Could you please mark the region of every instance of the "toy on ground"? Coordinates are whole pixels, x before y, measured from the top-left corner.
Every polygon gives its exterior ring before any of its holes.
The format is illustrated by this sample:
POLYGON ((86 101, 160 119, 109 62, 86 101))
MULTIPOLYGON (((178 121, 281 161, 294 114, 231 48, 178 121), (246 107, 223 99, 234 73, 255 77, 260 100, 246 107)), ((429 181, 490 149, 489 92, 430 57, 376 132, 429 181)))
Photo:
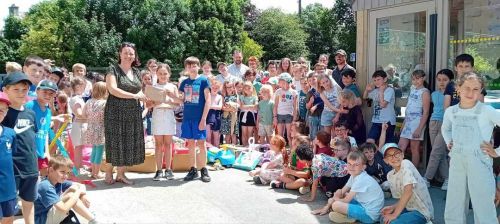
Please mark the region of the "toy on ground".
POLYGON ((255 168, 261 160, 263 153, 259 151, 255 150, 255 149, 259 146, 255 144, 255 140, 252 136, 248 141, 249 141, 249 146, 247 150, 245 151, 241 151, 234 164, 233 165, 234 168, 236 168, 249 171, 255 169, 255 168))

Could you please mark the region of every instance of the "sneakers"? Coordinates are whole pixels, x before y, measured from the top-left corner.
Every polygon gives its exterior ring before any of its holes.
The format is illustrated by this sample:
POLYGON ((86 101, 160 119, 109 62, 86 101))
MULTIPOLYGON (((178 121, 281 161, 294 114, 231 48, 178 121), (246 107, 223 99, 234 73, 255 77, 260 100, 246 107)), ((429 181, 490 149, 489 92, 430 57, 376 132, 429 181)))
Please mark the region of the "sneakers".
POLYGON ((445 191, 447 191, 448 187, 448 179, 445 179, 442 185, 441 189, 445 191))
POLYGON ((271 188, 275 189, 280 188, 284 188, 284 184, 282 182, 278 181, 274 180, 276 181, 271 181, 270 186, 271 188))
POLYGON ((192 167, 191 167, 190 171, 188 173, 184 178, 184 181, 190 181, 194 179, 199 177, 198 173, 196 168, 192 167))
POLYGON ((161 170, 157 170, 153 179, 155 181, 160 181, 160 179, 161 179, 163 175, 162 176, 162 171, 161 170))
POLYGON ((303 186, 299 188, 299 193, 303 195, 304 195, 310 192, 310 188, 308 185, 307 187, 303 186))
POLYGON ((333 211, 329 213, 329 218, 332 222, 337 223, 353 223, 357 220, 354 219, 351 219, 346 216, 346 215, 336 212, 333 212, 333 211))
POLYGON ((166 169, 164 173, 164 176, 163 177, 168 180, 173 180, 174 178, 174 176, 171 169, 166 169))
POLYGON ((263 184, 259 176, 255 176, 254 175, 253 180, 256 185, 260 185, 263 184))
POLYGON ((204 182, 210 182, 211 180, 210 176, 208 175, 208 171, 206 167, 204 167, 200 170, 201 176, 201 180, 204 182))

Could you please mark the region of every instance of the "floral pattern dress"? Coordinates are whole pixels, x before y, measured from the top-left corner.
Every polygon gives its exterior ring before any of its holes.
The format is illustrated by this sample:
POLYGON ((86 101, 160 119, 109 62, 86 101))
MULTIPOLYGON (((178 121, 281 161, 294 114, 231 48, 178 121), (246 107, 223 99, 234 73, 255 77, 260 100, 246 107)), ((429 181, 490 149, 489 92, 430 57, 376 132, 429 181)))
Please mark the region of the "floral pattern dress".
POLYGON ((84 140, 85 144, 100 145, 105 144, 104 127, 104 111, 106 103, 106 100, 103 99, 99 100, 91 99, 87 101, 84 109, 84 113, 87 117, 87 121, 88 125, 84 140))

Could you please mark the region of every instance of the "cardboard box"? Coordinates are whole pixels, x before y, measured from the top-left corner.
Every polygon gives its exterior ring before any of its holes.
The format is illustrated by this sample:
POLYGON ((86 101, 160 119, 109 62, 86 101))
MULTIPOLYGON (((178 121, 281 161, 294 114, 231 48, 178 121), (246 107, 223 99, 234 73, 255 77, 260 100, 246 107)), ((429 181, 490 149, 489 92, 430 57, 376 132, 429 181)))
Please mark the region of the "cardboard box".
POLYGON ((189 170, 192 165, 190 164, 189 155, 189 149, 185 148, 176 148, 173 152, 172 170, 176 172, 190 171, 189 170))
POLYGON ((154 150, 147 149, 146 152, 145 159, 144 163, 137 165, 132 166, 127 168, 127 171, 131 172, 144 173, 155 173, 157 170, 156 162, 155 158, 155 154, 154 150))

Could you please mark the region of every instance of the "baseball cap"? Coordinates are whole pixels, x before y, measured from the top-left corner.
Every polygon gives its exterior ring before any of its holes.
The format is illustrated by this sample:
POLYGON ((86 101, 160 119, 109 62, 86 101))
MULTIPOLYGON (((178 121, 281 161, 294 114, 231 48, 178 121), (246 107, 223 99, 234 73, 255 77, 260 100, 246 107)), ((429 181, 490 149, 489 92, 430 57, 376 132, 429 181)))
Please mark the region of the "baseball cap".
POLYGON ((8 105, 10 105, 10 102, 7 96, 4 92, 0 92, 0 102, 3 102, 7 104, 8 105))
POLYGON ((51 73, 54 74, 56 74, 61 80, 64 76, 64 73, 62 71, 59 67, 54 67, 51 69, 51 73))
POLYGON ((58 90, 58 89, 57 85, 53 82, 49 80, 43 80, 38 84, 37 89, 37 90, 40 89, 45 90, 43 89, 47 90, 51 90, 55 92, 59 91, 58 90))
POLYGON ((24 82, 28 83, 28 85, 32 86, 32 83, 24 73, 19 71, 14 72, 9 74, 4 78, 2 86, 4 87, 10 85, 14 85, 20 82, 24 82))
POLYGON ((345 56, 348 54, 344 51, 346 50, 340 49, 336 51, 335 54, 335 55, 340 54, 344 56, 345 56))
POLYGON ((278 81, 278 77, 274 76, 276 77, 273 77, 269 78, 268 83, 272 85, 277 85, 279 80, 278 81))
POLYGON ((388 143, 384 144, 384 145, 380 151, 384 156, 388 149, 395 148, 401 151, 402 151, 396 143, 388 143))
POLYGON ((279 80, 283 80, 289 83, 293 82, 292 81, 292 78, 290 74, 285 72, 286 73, 281 73, 279 76, 279 80))

